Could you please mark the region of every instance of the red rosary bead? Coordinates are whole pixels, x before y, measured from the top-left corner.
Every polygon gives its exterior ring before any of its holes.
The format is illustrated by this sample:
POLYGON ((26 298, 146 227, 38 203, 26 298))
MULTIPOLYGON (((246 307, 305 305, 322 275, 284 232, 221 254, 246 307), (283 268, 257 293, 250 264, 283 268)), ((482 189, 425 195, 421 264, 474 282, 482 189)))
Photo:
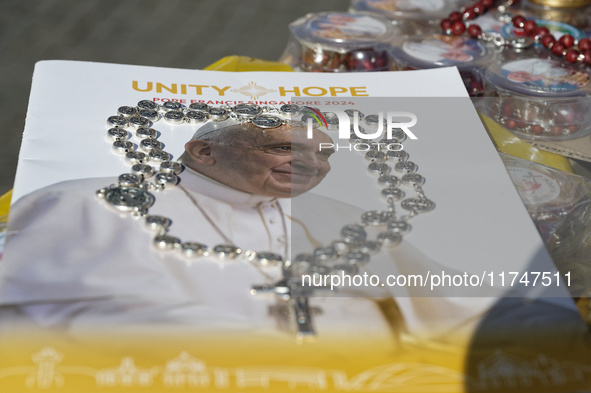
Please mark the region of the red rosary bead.
POLYGON ((557 55, 558 56, 562 56, 564 51, 567 49, 564 44, 558 41, 559 42, 555 42, 551 49, 553 54, 557 55))
POLYGON ((543 26, 536 28, 535 35, 538 37, 543 37, 547 35, 550 35, 550 32, 548 28, 544 26, 543 26))
POLYGON ((517 28, 521 28, 523 27, 526 20, 523 16, 519 15, 517 16, 516 16, 512 19, 513 25, 513 26, 517 28))
POLYGON ((476 16, 476 14, 472 8, 466 8, 463 14, 463 19, 466 20, 471 20, 475 18, 476 16))
POLYGON ((575 41, 574 37, 572 35, 566 34, 559 38, 559 42, 563 44, 566 48, 570 48, 574 45, 575 41))
POLYGON ((486 10, 486 9, 482 3, 483 2, 478 2, 472 7, 477 16, 485 12, 486 10))
POLYGON ((582 52, 586 51, 591 50, 591 40, 587 38, 582 38, 584 39, 579 40, 578 45, 579 50, 584 51, 582 52))
POLYGON ((454 23, 462 21, 462 16, 459 11, 455 11, 451 13, 450 13, 448 17, 449 20, 454 23))
POLYGON ((528 20, 523 24, 523 28, 524 30, 528 35, 534 31, 537 27, 537 23, 533 20, 528 20))
POLYGON ((482 34, 482 30, 479 25, 473 24, 468 27, 468 33, 471 37, 476 38, 477 38, 482 34))
POLYGON ((580 53, 578 50, 574 49, 568 49, 565 55, 565 60, 570 63, 576 63, 580 54, 580 53))
POLYGON ((440 25, 443 31, 448 32, 446 31, 451 30, 453 22, 449 19, 443 19, 440 25))
POLYGON ((494 0, 482 0, 482 2, 483 6, 487 9, 492 7, 494 3, 494 0))
POLYGON ((549 35, 546 35, 541 38, 541 42, 544 47, 549 48, 556 42, 556 40, 553 35, 547 34, 549 35))
POLYGON ((587 50, 583 52, 582 51, 583 58, 583 62, 588 65, 591 65, 591 50, 587 50))
POLYGON ((466 30, 466 28, 463 22, 454 22, 452 26, 452 34, 457 35, 462 35, 466 30))

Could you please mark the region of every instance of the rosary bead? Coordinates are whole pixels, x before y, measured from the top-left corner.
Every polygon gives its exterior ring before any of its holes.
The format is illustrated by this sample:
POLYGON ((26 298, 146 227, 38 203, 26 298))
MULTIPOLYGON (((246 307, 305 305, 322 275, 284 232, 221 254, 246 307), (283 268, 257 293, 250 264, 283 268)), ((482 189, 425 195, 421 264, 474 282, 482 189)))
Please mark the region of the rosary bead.
POLYGON ((450 31, 453 23, 450 19, 443 19, 440 24, 441 27, 443 31, 448 32, 446 31, 450 31))
POLYGON ((537 23, 533 20, 528 20, 523 24, 523 28, 526 34, 530 35, 530 33, 534 32, 537 27, 537 23))
POLYGON ((547 48, 551 48, 556 41, 556 40, 553 36, 549 34, 542 37, 541 40, 542 45, 547 48))
POLYGON ((586 51, 591 50, 591 40, 588 38, 584 38, 578 41, 578 47, 581 52, 585 52, 586 51))
POLYGON ((451 13, 450 13, 448 17, 448 18, 452 23, 461 22, 462 18, 462 16, 460 13, 460 12, 455 11, 451 13))
POLYGON ((476 17, 476 13, 473 8, 466 8, 463 14, 463 20, 471 20, 475 18, 476 17))
POLYGON ((167 235, 159 235, 161 236, 156 236, 154 239, 154 244, 159 250, 168 251, 173 250, 179 246, 180 246, 181 242, 179 238, 167 235))
POLYGON ((565 60, 570 63, 576 63, 578 60, 580 53, 578 50, 574 49, 568 49, 565 55, 565 60))
POLYGON ((121 128, 117 127, 113 127, 115 128, 110 128, 108 131, 108 136, 113 140, 127 140, 129 137, 129 133, 125 130, 121 128))
POLYGON ((479 15, 486 11, 486 7, 481 3, 483 2, 478 2, 474 4, 472 8, 476 15, 479 15))
POLYGON ((522 15, 516 15, 512 20, 513 26, 517 28, 521 28, 523 27, 526 20, 522 15))
POLYGON ((174 101, 167 101, 162 105, 162 109, 166 112, 173 111, 178 111, 182 110, 182 104, 178 102, 174 101))
POLYGON ((488 9, 492 7, 494 3, 494 0, 482 0, 482 3, 485 8, 488 9))
POLYGON ((471 37, 476 38, 477 38, 482 34, 482 30, 479 26, 475 24, 471 24, 468 28, 468 33, 471 37))
POLYGON ((549 30, 548 28, 544 26, 541 26, 537 28, 535 32, 536 37, 543 37, 549 35, 551 35, 549 30))
POLYGON ((591 50, 587 50, 582 53, 583 57, 583 62, 588 65, 591 65, 591 50))
POLYGON ((553 54, 554 54, 557 56, 562 56, 565 50, 567 49, 564 44, 559 41, 557 42, 555 42, 551 49, 553 54))
POLYGON ((574 45, 575 41, 574 37, 573 36, 569 34, 565 34, 559 38, 558 42, 562 43, 565 47, 566 49, 570 48, 574 45))
POLYGON ((461 35, 465 32, 466 28, 463 22, 454 22, 452 26, 452 34, 457 36, 461 35))
POLYGON ((122 106, 118 108, 118 115, 126 116, 126 117, 135 115, 137 113, 137 109, 133 107, 127 106, 122 106))

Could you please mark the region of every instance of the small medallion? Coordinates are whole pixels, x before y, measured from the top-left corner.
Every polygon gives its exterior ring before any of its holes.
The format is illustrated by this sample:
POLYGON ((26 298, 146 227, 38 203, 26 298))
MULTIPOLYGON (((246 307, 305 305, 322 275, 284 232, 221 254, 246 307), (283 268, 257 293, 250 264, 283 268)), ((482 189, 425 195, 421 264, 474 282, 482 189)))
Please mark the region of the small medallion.
POLYGON ((129 151, 125 156, 126 161, 130 164, 133 165, 137 164, 141 164, 147 161, 148 161, 148 157, 145 153, 141 152, 133 151, 129 151))
POLYGON ((212 250, 213 255, 221 259, 233 259, 237 257, 242 251, 241 249, 231 245, 216 245, 212 250))
POLYGON ((365 229, 361 225, 357 224, 349 224, 342 228, 341 235, 345 242, 349 243, 353 243, 366 240, 367 236, 365 229))
POLYGON ((127 117, 135 115, 137 113, 137 109, 133 107, 127 106, 122 106, 120 107, 119 107, 117 112, 118 114, 119 115, 127 117))
POLYGON ((184 113, 181 111, 169 111, 164 114, 164 119, 168 124, 175 125, 179 125, 183 123, 184 123, 184 113))
POLYGON ((155 129, 147 127, 141 127, 136 130, 136 136, 141 139, 155 139, 157 136, 157 132, 155 129))
POLYGON ((175 101, 167 101, 162 105, 162 109, 166 112, 175 111, 182 111, 183 107, 184 106, 180 103, 175 101))
POLYGON ((140 110, 158 110, 158 105, 156 102, 148 100, 142 100, 138 102, 137 107, 140 110))
POLYGON ((229 116, 229 111, 223 108, 210 107, 208 111, 209 114, 214 121, 222 121, 228 118, 229 116))
POLYGON ((368 165, 368 171, 373 174, 379 176, 388 175, 391 171, 391 167, 387 164, 385 163, 381 163, 373 162, 368 165))
POLYGON ((392 131, 391 138, 385 138, 381 141, 384 143, 400 143, 404 142, 407 138, 407 136, 403 129, 397 128, 393 128, 392 131))
POLYGON ((261 114, 263 110, 262 109, 259 105, 247 103, 243 103, 237 105, 233 107, 233 112, 235 113, 241 117, 246 117, 246 118, 254 116, 261 114))
POLYGON ((415 173, 416 172, 418 168, 416 164, 410 161, 401 161, 396 164, 395 163, 394 169, 399 172, 415 173))
POLYGON ((137 187, 141 183, 142 179, 138 176, 134 174, 123 174, 118 177, 118 180, 119 186, 128 187, 137 187))
POLYGON ((154 139, 143 139, 140 143, 140 148, 145 151, 149 152, 153 150, 160 150, 163 148, 163 144, 159 141, 154 139))
POLYGON ((184 242, 183 244, 182 242, 180 249, 183 255, 187 257, 198 257, 204 255, 207 251, 207 246, 203 244, 195 242, 184 242))
POLYGON ((406 151, 402 150, 391 150, 386 153, 387 157, 389 160, 400 161, 405 161, 409 158, 409 154, 406 151))
POLYGON ((362 214, 361 219, 363 224, 368 225, 377 226, 386 224, 390 220, 392 219, 392 213, 389 211, 379 211, 375 210, 373 211, 369 211, 362 214))
POLYGON ((355 250, 354 250, 347 252, 343 257, 343 258, 348 264, 355 265, 361 265, 366 263, 369 261, 370 257, 369 255, 361 251, 355 250))
POLYGON ((279 110, 282 114, 287 115, 295 115, 299 113, 301 108, 297 105, 293 104, 286 104, 281 106, 279 110))
POLYGON ((175 186, 178 182, 178 177, 173 173, 157 173, 155 177, 155 182, 160 185, 167 187, 170 187, 175 186))
POLYGON ((107 190, 104 197, 109 204, 110 205, 118 210, 129 212, 134 211, 144 210, 150 207, 154 203, 155 199, 151 193, 142 189, 134 187, 114 187, 107 190))
POLYGON ((157 249, 164 251, 169 251, 174 250, 180 247, 181 243, 180 239, 176 237, 167 235, 159 235, 154 238, 154 244, 157 249))
POLYGON ((142 176, 145 178, 149 178, 150 177, 154 174, 154 170, 152 166, 143 164, 136 164, 132 166, 132 173, 137 175, 142 176))
POLYGON ((198 111, 192 110, 187 112, 186 116, 186 120, 191 124, 197 124, 202 123, 208 120, 209 119, 209 115, 202 111, 198 111))
POLYGON ((269 115, 258 115, 251 119, 252 124, 260 128, 266 128, 264 129, 272 128, 276 128, 283 125, 283 120, 277 116, 269 115))
POLYGON ((131 142, 126 140, 115 140, 117 141, 113 142, 112 147, 115 152, 120 154, 124 154, 134 150, 135 149, 135 145, 131 142))
POLYGON ((269 252, 260 252, 258 253, 254 253, 252 260, 257 264, 263 266, 276 266, 282 263, 283 259, 281 255, 275 253, 269 252))
POLYGON ((166 230, 171 224, 171 220, 167 218, 162 216, 153 215, 149 215, 145 217, 145 223, 148 228, 155 231, 166 230))
POLYGON ((316 261, 328 261, 336 259, 338 257, 338 253, 336 249, 331 246, 327 246, 329 247, 320 247, 315 249, 313 253, 314 256, 316 261))
POLYGON ((114 128, 110 128, 107 132, 108 136, 113 140, 127 140, 129 137, 129 133, 125 130, 121 128, 115 127, 114 128))
POLYGON ((384 162, 386 159, 386 155, 383 151, 369 150, 365 155, 365 159, 369 161, 376 162, 384 162))
POLYGON ((138 115, 149 120, 149 121, 154 122, 158 121, 159 117, 158 111, 154 110, 147 109, 143 109, 138 112, 138 115))
POLYGON ((415 174, 407 174, 402 177, 402 183, 406 186, 411 187, 418 186, 422 186, 425 182, 425 178, 422 176, 418 174, 414 173, 415 174))
POLYGON ((209 107, 207 104, 200 102, 194 102, 189 105, 189 109, 193 111, 208 111, 209 107))
POLYGON ((380 185, 392 187, 398 187, 400 183, 400 179, 397 177, 393 175, 383 175, 385 176, 381 176, 378 178, 378 182, 380 185))
POLYGON ((119 115, 115 116, 111 116, 107 119, 107 123, 109 127, 125 127, 128 125, 128 121, 126 117, 119 115))
POLYGON ((382 189, 380 195, 388 201, 392 200, 395 201, 401 200, 404 197, 405 193, 401 190, 398 188, 392 187, 389 187, 382 189))
POLYGON ((408 222, 404 221, 393 221, 388 224, 388 230, 392 232, 399 233, 400 235, 404 235, 408 234, 411 230, 411 226, 408 222))
POLYGON ((181 172, 183 168, 182 164, 178 162, 168 161, 163 161, 160 165, 160 171, 166 173, 173 173, 177 174, 181 172))
POLYGON ((138 116, 137 115, 129 118, 129 123, 132 128, 136 129, 142 127, 149 127, 151 124, 150 120, 144 117, 138 116))
POLYGON ((161 162, 168 161, 171 159, 171 155, 168 153, 164 151, 160 150, 151 150, 148 155, 150 159, 156 162, 161 162))
POLYGON ((415 212, 416 213, 422 213, 432 211, 435 207, 435 203, 429 199, 423 198, 409 198, 401 201, 401 207, 406 210, 415 212))

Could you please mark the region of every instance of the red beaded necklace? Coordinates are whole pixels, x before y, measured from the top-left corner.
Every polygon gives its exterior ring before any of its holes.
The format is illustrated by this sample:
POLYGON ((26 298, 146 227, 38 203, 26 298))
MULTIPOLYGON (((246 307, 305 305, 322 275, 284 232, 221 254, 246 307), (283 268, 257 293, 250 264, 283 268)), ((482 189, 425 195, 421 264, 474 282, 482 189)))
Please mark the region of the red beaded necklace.
MULTIPOLYGON (((538 26, 534 19, 527 19, 521 15, 512 17, 511 22, 518 30, 515 31, 516 35, 530 38, 535 42, 541 43, 546 48, 550 49, 553 54, 557 56, 562 57, 569 63, 583 63, 591 66, 591 40, 587 38, 576 41, 572 35, 568 34, 561 36, 557 41, 546 27, 538 26)), ((482 15, 495 6, 495 0, 480 0, 471 6, 465 7, 460 11, 454 11, 446 18, 441 21, 440 26, 446 34, 457 35, 461 35, 467 32, 469 36, 478 39, 485 39, 486 37, 479 25, 469 22, 478 16, 482 15)), ((516 3, 518 0, 509 0, 504 3, 502 7, 508 7, 516 3)), ((509 41, 500 43, 509 46, 509 41)))

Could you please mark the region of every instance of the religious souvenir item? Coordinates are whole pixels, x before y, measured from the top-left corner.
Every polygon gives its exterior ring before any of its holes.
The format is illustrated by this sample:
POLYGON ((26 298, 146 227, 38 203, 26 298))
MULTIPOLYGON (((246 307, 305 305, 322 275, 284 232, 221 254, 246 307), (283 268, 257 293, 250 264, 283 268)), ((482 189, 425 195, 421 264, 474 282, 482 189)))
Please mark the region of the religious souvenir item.
POLYGON ((565 23, 576 27, 580 29, 587 29, 589 26, 589 8, 591 1, 587 0, 522 0, 520 9, 530 14, 536 18, 540 19, 565 23))
POLYGON ((470 6, 464 7, 459 11, 454 11, 446 18, 441 21, 440 25, 443 31, 447 34, 459 36, 466 33, 471 37, 488 42, 492 42, 498 46, 509 46, 518 50, 528 48, 535 44, 539 44, 548 49, 555 56, 562 59, 566 62, 575 64, 580 63, 591 65, 591 40, 581 37, 577 30, 559 22, 550 22, 533 19, 527 19, 522 15, 516 15, 504 12, 517 1, 509 0, 503 3, 496 8, 500 18, 506 21, 509 25, 514 27, 512 31, 513 35, 505 38, 502 34, 483 31, 482 27, 475 23, 474 19, 492 9, 495 5, 494 0, 483 0, 470 6), (543 25, 549 23, 554 30, 571 29, 573 30, 557 37, 552 33, 550 28, 543 25))
POLYGON ((420 35, 430 30, 430 26, 434 25, 458 6, 460 2, 453 0, 353 0, 351 6, 351 11, 358 12, 366 12, 380 15, 393 21, 400 29, 404 34, 415 35, 420 35))
MULTIPOLYGON (((216 107, 197 102, 185 107, 181 103, 170 101, 160 105, 144 99, 135 106, 120 106, 116 114, 107 119, 107 134, 116 153, 120 153, 131 166, 131 173, 120 174, 117 183, 98 190, 96 195, 117 211, 130 213, 155 233, 153 244, 157 250, 173 252, 184 258, 194 259, 204 256, 211 256, 222 260, 243 258, 261 268, 268 266, 280 266, 284 276, 278 283, 252 286, 252 293, 272 292, 289 304, 290 318, 296 325, 297 337, 304 338, 314 333, 307 301, 313 290, 302 286, 301 275, 356 274, 369 262, 371 255, 383 248, 396 247, 411 230, 409 220, 418 214, 433 210, 436 204, 426 197, 422 187, 426 179, 417 173, 418 167, 404 150, 381 151, 380 145, 403 143, 407 136, 402 129, 393 130, 392 138, 371 142, 372 149, 364 153, 367 160, 369 173, 376 176, 385 205, 384 209, 367 211, 361 215, 360 222, 347 225, 340 230, 340 238, 307 254, 298 254, 293 258, 260 250, 247 250, 232 242, 209 217, 206 211, 202 213, 226 244, 204 245, 199 239, 183 240, 175 236, 169 217, 149 215, 149 209, 158 199, 158 193, 178 185, 183 167, 181 163, 170 161, 171 156, 157 139, 159 133, 151 126, 161 119, 173 125, 229 121, 235 125, 249 123, 261 129, 273 129, 285 125, 304 127, 310 112, 290 103, 277 108, 250 104, 216 107), (376 240, 368 239, 367 227, 381 228, 376 240), (405 211, 406 215, 399 215, 398 209, 405 211), (413 196, 404 198, 409 190, 413 196)), ((347 110, 349 116, 371 128, 379 123, 380 117, 376 115, 365 116, 357 110, 347 110)), ((362 141, 357 134, 352 131, 351 140, 362 141)), ((187 193, 195 206, 200 209, 199 202, 187 193)), ((324 113, 325 118, 331 119, 331 113, 324 113)))
POLYGON ((468 91, 471 96, 480 96, 484 90, 482 77, 484 70, 492 60, 493 54, 485 44, 475 39, 465 37, 440 34, 432 34, 420 37, 409 37, 398 47, 393 47, 390 52, 401 70, 412 70, 451 66, 456 66, 460 72, 463 81, 468 91))
POLYGON ((379 16, 366 14, 334 12, 310 14, 290 24, 290 38, 286 49, 280 60, 290 65, 296 70, 318 72, 377 71, 383 71, 394 70, 394 64, 387 50, 390 44, 397 34, 397 28, 388 20, 379 16))
POLYGON ((490 66, 485 73, 486 94, 495 97, 483 99, 485 113, 519 137, 534 140, 563 140, 583 137, 591 132, 590 122, 591 118, 590 112, 591 102, 589 96, 591 92, 590 75, 586 70, 563 64, 559 60, 523 57, 508 61, 502 61, 490 66))

